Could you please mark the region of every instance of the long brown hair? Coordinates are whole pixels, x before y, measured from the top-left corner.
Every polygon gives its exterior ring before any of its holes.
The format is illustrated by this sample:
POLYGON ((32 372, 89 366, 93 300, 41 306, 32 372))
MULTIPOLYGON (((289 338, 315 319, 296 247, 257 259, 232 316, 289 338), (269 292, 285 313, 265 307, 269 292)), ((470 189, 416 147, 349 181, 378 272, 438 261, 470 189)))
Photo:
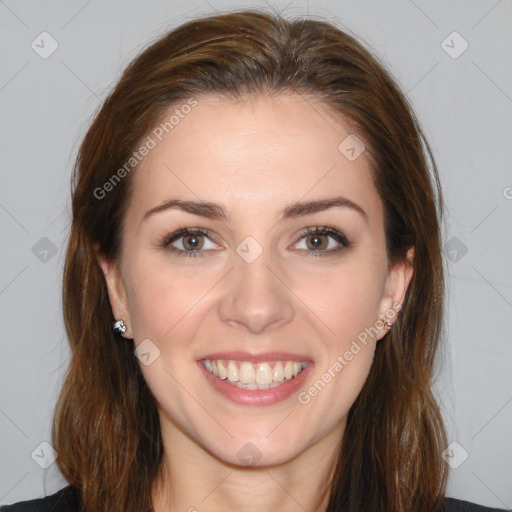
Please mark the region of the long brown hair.
POLYGON ((414 246, 414 274, 393 329, 377 345, 373 365, 362 391, 350 410, 330 493, 327 511, 424 512, 435 510, 444 497, 447 474, 441 452, 447 444, 441 413, 431 390, 435 359, 442 336, 444 283, 441 244, 442 196, 436 166, 430 149, 409 104, 383 65, 352 36, 324 21, 302 18, 291 20, 257 9, 210 16, 188 22, 164 35, 142 52, 129 66, 97 114, 82 143, 75 165, 72 198, 72 224, 63 277, 63 311, 73 357, 56 408, 52 434, 61 472, 80 492, 85 511, 144 512, 152 510, 151 488, 162 468, 163 447, 155 402, 133 354, 134 345, 112 332, 113 317, 102 272, 97 262, 96 249, 114 262, 119 260, 124 212, 130 196, 131 174, 125 163, 171 107, 208 93, 236 99, 248 94, 291 92, 320 99, 333 114, 351 122, 372 158, 372 178, 384 204, 386 245, 389 265, 405 260, 407 249, 414 246))

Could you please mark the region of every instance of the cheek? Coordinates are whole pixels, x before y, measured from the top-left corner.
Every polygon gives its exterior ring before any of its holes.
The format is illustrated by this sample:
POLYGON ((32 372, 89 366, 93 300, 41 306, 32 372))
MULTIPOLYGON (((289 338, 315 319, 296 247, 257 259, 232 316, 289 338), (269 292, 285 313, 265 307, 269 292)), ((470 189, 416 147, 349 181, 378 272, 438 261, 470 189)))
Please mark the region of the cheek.
POLYGON ((170 338, 176 339, 176 334, 187 322, 188 317, 193 316, 195 307, 214 285, 215 281, 213 277, 200 272, 183 274, 178 272, 171 272, 168 266, 151 265, 147 267, 141 266, 132 270, 128 293, 128 299, 134 337, 136 341, 146 338, 154 339, 156 343, 161 343, 170 338))
POLYGON ((327 327, 329 343, 335 348, 341 350, 353 338, 366 329, 374 325, 377 319, 380 300, 382 296, 382 282, 380 274, 370 264, 356 263, 354 259, 354 264, 348 265, 343 265, 336 269, 332 269, 324 275, 297 280, 293 288, 316 318, 327 327))
POLYGON ((374 327, 377 319, 379 304, 382 292, 381 286, 382 276, 376 269, 380 268, 376 262, 367 261, 363 258, 354 258, 348 263, 330 271, 328 275, 305 279, 297 290, 301 297, 307 298, 308 310, 312 312, 309 322, 317 326, 317 332, 322 332, 316 352, 317 360, 312 387, 303 390, 299 403, 310 404, 319 416, 324 417, 326 425, 332 425, 347 413, 359 394, 369 374, 373 361, 376 344, 374 327))

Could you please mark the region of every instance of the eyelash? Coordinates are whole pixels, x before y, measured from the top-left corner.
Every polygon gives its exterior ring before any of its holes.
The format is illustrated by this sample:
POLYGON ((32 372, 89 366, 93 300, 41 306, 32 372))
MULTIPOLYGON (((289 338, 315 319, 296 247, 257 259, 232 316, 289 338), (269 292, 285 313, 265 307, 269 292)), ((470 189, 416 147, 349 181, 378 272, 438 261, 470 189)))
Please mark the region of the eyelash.
MULTIPOLYGON (((311 235, 326 235, 336 240, 342 246, 335 249, 331 249, 327 251, 313 251, 315 250, 306 251, 310 257, 322 257, 335 255, 352 245, 346 236, 334 228, 316 226, 307 228, 299 233, 299 242, 311 235)), ((198 228, 188 229, 190 228, 179 228, 179 230, 165 236, 160 240, 159 245, 180 257, 204 257, 204 251, 186 251, 172 247, 172 243, 187 235, 191 235, 200 234, 205 236, 211 240, 210 232, 206 229, 198 228)))

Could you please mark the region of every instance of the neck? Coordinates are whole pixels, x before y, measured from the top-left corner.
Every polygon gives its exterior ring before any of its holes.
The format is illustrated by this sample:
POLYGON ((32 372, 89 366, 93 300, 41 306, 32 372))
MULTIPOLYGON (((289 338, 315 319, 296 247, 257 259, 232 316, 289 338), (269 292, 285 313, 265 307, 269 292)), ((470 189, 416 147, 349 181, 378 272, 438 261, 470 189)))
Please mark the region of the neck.
POLYGON ((242 510, 246 512, 259 512, 263 510, 278 510, 282 512, 296 512, 300 510, 315 512, 326 512, 332 481, 332 476, 337 457, 337 450, 333 450, 333 446, 338 446, 342 435, 338 432, 329 434, 311 446, 291 460, 279 465, 256 467, 242 467, 233 465, 219 459, 204 449, 177 428, 165 428, 162 432, 165 453, 160 475, 153 487, 153 508, 155 512, 172 512, 176 511, 201 512, 213 512, 229 510, 242 510))

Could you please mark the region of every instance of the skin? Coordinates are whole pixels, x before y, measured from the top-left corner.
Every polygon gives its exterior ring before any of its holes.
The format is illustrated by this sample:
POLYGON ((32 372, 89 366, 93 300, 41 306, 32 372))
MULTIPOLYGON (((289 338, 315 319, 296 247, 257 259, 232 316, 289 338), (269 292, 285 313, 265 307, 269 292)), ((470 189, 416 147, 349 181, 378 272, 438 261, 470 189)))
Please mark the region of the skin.
MULTIPOLYGON (((370 162, 365 152, 351 162, 338 149, 338 145, 352 132, 346 120, 334 119, 323 105, 295 94, 272 97, 261 96, 240 102, 211 96, 198 97, 198 105, 147 155, 134 175, 134 192, 126 214, 121 259, 117 266, 99 256, 108 287, 114 318, 123 319, 128 328, 124 336, 138 344, 148 338, 161 352, 149 366, 141 365, 144 377, 157 400, 165 452, 164 477, 154 485, 154 510, 245 510, 325 510, 326 502, 317 503, 320 488, 328 479, 349 411, 368 376, 377 342, 386 334, 383 328, 362 349, 308 404, 300 404, 296 394, 277 404, 266 406, 242 406, 223 397, 206 381, 196 361, 213 352, 235 350, 257 353, 275 350, 308 355, 315 365, 302 390, 307 390, 350 347, 353 340, 394 305, 402 303, 412 275, 412 248, 406 261, 389 269, 385 249, 383 205, 370 176, 370 162), (143 219, 145 212, 171 198, 221 202, 231 217, 227 220, 210 219, 171 208, 143 219), (181 257, 159 244, 159 240, 183 227, 208 229, 213 237, 198 236, 203 257, 181 257), (329 198, 342 195, 362 207, 368 218, 348 207, 337 207, 296 218, 280 220, 281 211, 291 203, 329 198), (301 229, 330 226, 344 234, 353 243, 347 249, 329 235, 321 235, 322 249, 315 249, 311 236, 300 240, 301 229), (238 245, 251 235, 264 250, 253 263, 248 263, 235 252, 238 245), (236 453, 247 443, 253 443, 262 457, 253 467, 244 467, 236 453), (318 256, 318 252, 340 247, 341 252, 318 256)), ((174 247, 191 252, 190 236, 173 242, 174 247)))

